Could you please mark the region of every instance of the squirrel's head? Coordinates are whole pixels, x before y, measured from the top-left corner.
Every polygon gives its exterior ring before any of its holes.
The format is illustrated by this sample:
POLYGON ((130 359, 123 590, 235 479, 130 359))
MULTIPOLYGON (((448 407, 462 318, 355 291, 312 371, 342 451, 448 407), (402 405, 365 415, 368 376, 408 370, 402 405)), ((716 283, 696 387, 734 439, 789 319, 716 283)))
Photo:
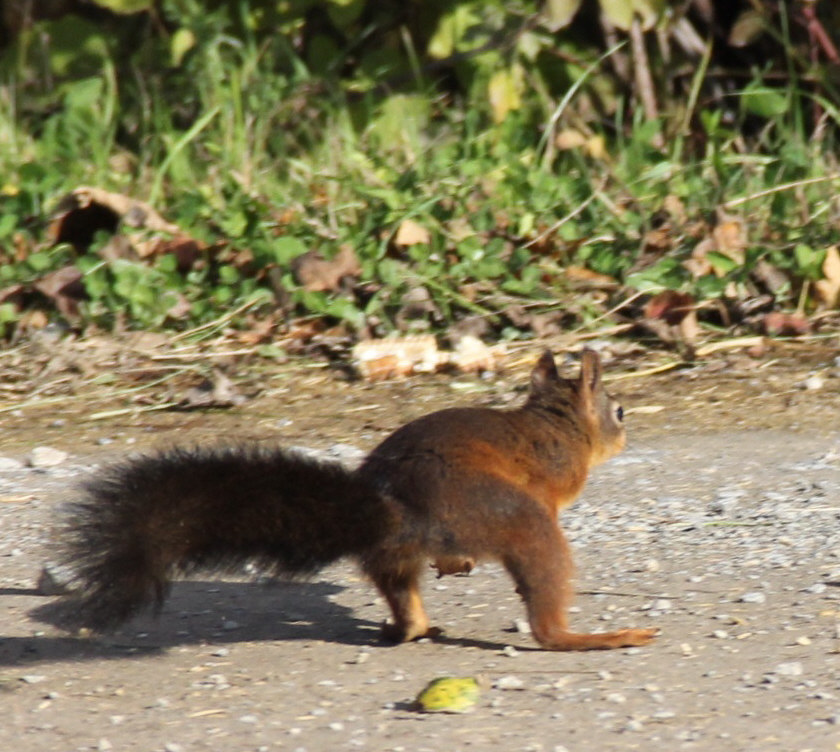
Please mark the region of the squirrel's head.
POLYGON ((580 373, 578 379, 565 379, 558 374, 552 353, 548 349, 542 354, 531 374, 531 390, 529 400, 547 407, 556 412, 567 413, 570 420, 578 424, 591 441, 592 451, 590 464, 597 464, 620 452, 624 448, 626 440, 622 406, 606 392, 602 382, 602 365, 598 354, 593 349, 583 349, 580 373))

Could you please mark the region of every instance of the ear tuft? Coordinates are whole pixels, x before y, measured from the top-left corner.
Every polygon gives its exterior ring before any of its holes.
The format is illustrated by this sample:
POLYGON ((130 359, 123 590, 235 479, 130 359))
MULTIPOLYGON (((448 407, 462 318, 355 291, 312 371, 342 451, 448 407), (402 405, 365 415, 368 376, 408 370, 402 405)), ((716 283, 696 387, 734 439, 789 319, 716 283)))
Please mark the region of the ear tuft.
POLYGON ((588 348, 585 348, 582 353, 580 377, 580 385, 591 394, 600 388, 602 369, 600 357, 596 351, 588 348))
POLYGON ((550 350, 546 349, 542 353, 531 374, 531 385, 533 390, 538 391, 544 388, 547 383, 551 381, 557 381, 559 377, 553 354, 550 350))

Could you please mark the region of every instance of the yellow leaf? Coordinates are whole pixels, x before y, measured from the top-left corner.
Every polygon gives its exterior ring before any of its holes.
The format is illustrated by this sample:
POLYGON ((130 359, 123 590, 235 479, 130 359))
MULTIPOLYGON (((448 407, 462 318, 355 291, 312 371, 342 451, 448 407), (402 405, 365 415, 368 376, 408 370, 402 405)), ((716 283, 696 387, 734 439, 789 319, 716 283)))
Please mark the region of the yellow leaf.
POLYGON ((502 69, 493 74, 488 85, 488 93, 494 121, 498 123, 503 122, 510 111, 518 109, 521 105, 519 80, 515 69, 502 69))
POLYGON ((475 677, 441 677, 431 681, 418 695, 416 700, 418 708, 426 712, 464 713, 474 708, 480 693, 479 682, 475 677))
POLYGON ((815 285, 816 292, 822 303, 829 308, 840 306, 840 253, 837 246, 832 246, 828 248, 825 259, 822 266, 822 271, 824 279, 817 281, 815 285))

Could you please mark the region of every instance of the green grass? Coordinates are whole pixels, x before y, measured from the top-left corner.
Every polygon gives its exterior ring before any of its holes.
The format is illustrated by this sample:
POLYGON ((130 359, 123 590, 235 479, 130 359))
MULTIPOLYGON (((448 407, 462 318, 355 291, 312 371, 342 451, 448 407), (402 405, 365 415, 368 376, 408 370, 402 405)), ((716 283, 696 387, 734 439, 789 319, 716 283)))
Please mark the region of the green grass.
MULTIPOLYGON (((789 276, 790 286, 776 295, 779 307, 811 306, 802 285, 816 278, 833 233, 837 184, 831 127, 812 140, 804 127, 811 100, 791 83, 764 96, 755 78, 750 101, 733 111, 740 121, 724 123, 717 113, 704 110, 697 79, 687 109, 648 123, 639 115, 629 124, 619 115, 587 125, 606 145, 602 155, 582 147, 560 152, 548 143, 568 122, 555 122, 559 107, 573 115, 593 69, 580 69, 560 105, 543 95, 497 124, 478 89, 459 98, 443 98, 418 72, 415 90, 382 98, 314 76, 301 59, 279 74, 275 63, 282 40, 231 39, 216 33, 191 63, 141 76, 137 68, 118 68, 107 51, 91 48, 99 65, 67 78, 52 92, 17 86, 15 66, 6 66, 0 87, 0 286, 32 284, 49 271, 72 263, 82 271, 88 295, 78 325, 114 326, 118 313, 135 327, 194 327, 250 301, 268 312, 281 301, 291 315, 316 314, 383 334, 396 329, 441 329, 465 315, 485 316, 494 336, 531 336, 527 327, 508 314, 512 305, 528 303, 531 312, 563 310, 574 326, 585 326, 636 289, 679 289, 701 300, 758 294, 751 271, 763 259, 789 276), (204 262, 183 274, 170 254, 148 261, 105 261, 97 254, 110 239, 101 235, 81 256, 66 246, 50 246, 46 233, 50 213, 62 196, 79 185, 93 185, 149 201, 186 234, 207 244, 204 262), (712 254, 713 270, 695 279, 682 264, 707 233, 695 227, 725 207, 742 220, 748 236, 742 264, 712 254), (310 292, 297 285, 289 262, 311 249, 330 259, 344 245, 354 248, 362 267, 361 281, 347 290, 310 292), (614 278, 623 288, 607 300, 597 289, 571 292, 563 270, 573 264, 614 278), (393 233, 408 218, 430 231, 429 244, 395 248, 393 233), (423 287, 431 301, 424 316, 405 318, 404 296, 423 287), (668 244, 653 254, 645 245, 646 233, 666 222, 668 244), (170 314, 179 298, 189 302, 188 313, 170 314), (662 214, 680 201, 685 216, 662 214), (771 108, 758 122, 753 109, 771 108)), ((0 308, 0 325, 9 334, 22 312, 8 303, 0 308)), ((151 44, 144 55, 162 54, 151 44)))

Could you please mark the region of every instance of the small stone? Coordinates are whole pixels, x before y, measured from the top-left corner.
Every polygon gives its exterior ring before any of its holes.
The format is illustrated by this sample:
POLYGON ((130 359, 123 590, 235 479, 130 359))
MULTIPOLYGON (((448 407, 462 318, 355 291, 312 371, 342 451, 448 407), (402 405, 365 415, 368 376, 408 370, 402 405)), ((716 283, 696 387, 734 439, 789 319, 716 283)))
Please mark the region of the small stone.
POLYGON ((532 632, 531 626, 528 620, 520 618, 514 620, 514 631, 524 634, 531 634, 532 632))
POLYGON ((724 630, 714 630, 712 634, 712 636, 718 639, 725 639, 729 637, 728 633, 724 630))
POLYGON ((230 653, 230 649, 222 647, 224 648, 219 648, 215 650, 211 653, 211 656, 216 657, 227 657, 230 653))
POLYGON ((497 689, 508 690, 518 690, 524 688, 524 681, 517 677, 512 675, 507 675, 498 679, 495 684, 497 689))
POLYGON ((341 722, 333 722, 328 725, 328 728, 334 731, 340 731, 344 730, 344 724, 341 722))
POLYGON ((644 725, 642 721, 637 719, 631 719, 625 724, 624 729, 625 731, 636 732, 642 731, 644 729, 644 725))
POLYGON ((67 452, 47 446, 40 446, 33 449, 30 453, 27 459, 27 463, 30 467, 37 468, 42 468, 53 467, 61 464, 66 461, 69 456, 67 452))
POLYGON ((744 594, 738 599, 740 602, 756 604, 762 604, 766 602, 766 594, 759 592, 749 592, 744 594))
POLYGON ((43 595, 63 595, 69 592, 69 584, 71 577, 69 571, 63 569, 52 563, 47 563, 42 569, 38 579, 36 587, 39 593, 43 595))
POLYGON ((164 752, 183 752, 183 748, 180 744, 172 742, 164 743, 164 752))
POLYGON ((27 684, 36 684, 45 681, 47 677, 43 675, 25 675, 21 677, 22 681, 27 684))
POLYGON ((515 657, 519 655, 519 651, 515 647, 510 645, 506 645, 503 649, 502 652, 505 656, 510 657, 515 657))
POLYGON ((656 559, 651 558, 647 560, 644 565, 644 569, 648 572, 655 573, 661 571, 661 566, 660 562, 656 559))
POLYGON ((258 722, 258 718, 254 715, 248 714, 246 715, 240 716, 238 720, 243 723, 250 724, 255 724, 258 722))
POLYGON ((105 738, 103 738, 98 741, 97 750, 100 752, 108 752, 113 749, 113 746, 109 740, 105 738))
POLYGON ((820 594, 824 593, 827 589, 827 585, 824 583, 816 583, 806 588, 802 591, 804 592, 814 594, 820 594))
POLYGON ((803 388, 807 390, 818 390, 823 388, 825 382, 823 378, 819 376, 815 375, 804 380, 802 383, 803 388))
POLYGON ((24 468, 24 464, 17 460, 4 456, 0 456, 0 471, 7 471, 20 470, 24 468))
POLYGON ((781 676, 787 676, 791 677, 800 676, 803 674, 804 670, 802 663, 797 661, 792 662, 784 662, 777 665, 774 670, 775 673, 781 676))
POLYGON ((611 692, 606 695, 605 699, 609 702, 619 704, 625 703, 627 699, 625 695, 619 692, 611 692))
POLYGON ((811 644, 811 639, 806 636, 800 636, 795 641, 797 645, 803 646, 807 646, 811 644))

